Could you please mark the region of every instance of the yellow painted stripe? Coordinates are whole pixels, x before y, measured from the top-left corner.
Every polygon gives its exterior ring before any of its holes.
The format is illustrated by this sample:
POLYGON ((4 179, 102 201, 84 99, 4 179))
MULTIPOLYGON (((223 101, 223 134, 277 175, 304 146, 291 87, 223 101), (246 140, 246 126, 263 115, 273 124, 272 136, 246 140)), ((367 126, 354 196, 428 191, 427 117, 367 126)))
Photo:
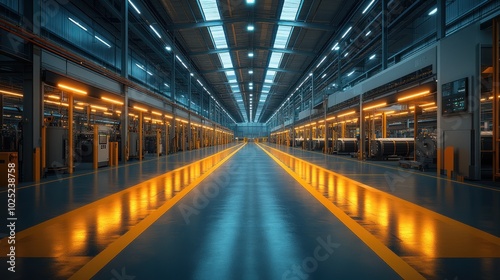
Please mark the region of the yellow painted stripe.
MULTIPOLYGON (((500 238, 496 236, 473 227, 438 213, 430 210, 426 208, 403 199, 399 197, 354 180, 343 175, 314 164, 307 162, 308 164, 327 173, 329 173, 373 192, 377 192, 382 194, 401 203, 404 203, 427 216, 429 216, 448 224, 455 226, 458 230, 467 232, 472 235, 475 235, 484 239, 496 245, 500 246, 500 238)), ((267 146, 267 147, 280 153, 286 154, 288 156, 297 160, 306 162, 301 159, 274 148, 267 146)))
POLYGON ((171 199, 169 200, 159 208, 151 213, 138 224, 132 228, 96 256, 74 274, 70 279, 90 279, 104 267, 108 263, 158 219, 170 209, 201 182, 224 163, 246 145, 244 144, 219 162, 210 169, 187 186, 180 192, 171 199))
POLYGON ((397 273, 404 279, 426 279, 421 275, 417 271, 388 248, 374 236, 345 213, 341 209, 337 207, 328 199, 318 192, 306 181, 300 177, 293 171, 273 155, 258 144, 257 145, 265 152, 310 193, 356 235, 372 250, 397 273))
MULTIPOLYGON (((63 214, 28 228, 16 234, 16 238, 19 239, 35 234, 42 228, 47 227, 64 219, 69 219, 74 216, 79 215, 88 209, 94 208, 103 203, 115 201, 117 197, 119 197, 127 193, 127 192, 131 192, 147 183, 169 175, 183 169, 187 166, 185 165, 161 175, 152 178, 144 181, 136 185, 132 186, 120 191, 105 197, 63 214)), ((236 147, 232 147, 217 153, 209 156, 212 157, 223 153, 236 147)), ((188 165, 192 165, 201 162, 206 159, 201 159, 196 161, 189 164, 188 165)))
MULTIPOLYGON (((491 190, 496 192, 500 192, 500 189, 471 183, 467 182, 460 182, 444 177, 440 177, 420 172, 413 171, 412 169, 406 169, 405 172, 421 176, 433 178, 454 183, 480 188, 491 190)), ((343 160, 354 162, 359 164, 360 163, 374 166, 379 167, 390 169, 398 171, 402 170, 398 167, 393 167, 388 165, 384 165, 371 162, 361 161, 358 160, 345 157, 340 158, 343 160)), ((267 145, 264 145, 272 149, 285 153, 285 152, 267 145)), ((312 151, 304 151, 302 152, 314 153, 316 153, 312 151)), ((289 155, 295 158, 298 158, 291 155, 287 153, 289 155)), ((322 154, 326 157, 327 155, 322 154)))

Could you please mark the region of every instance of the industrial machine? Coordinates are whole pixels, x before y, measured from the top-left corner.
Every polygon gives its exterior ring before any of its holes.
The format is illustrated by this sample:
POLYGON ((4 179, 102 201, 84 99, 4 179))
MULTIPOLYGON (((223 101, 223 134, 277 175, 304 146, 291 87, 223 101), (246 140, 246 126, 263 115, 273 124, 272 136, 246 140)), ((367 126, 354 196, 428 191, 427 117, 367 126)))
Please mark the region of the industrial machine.
POLYGON ((391 158, 398 159, 402 157, 408 157, 413 154, 415 142, 413 138, 379 138, 375 140, 371 140, 370 145, 370 157, 377 159, 384 159, 386 160, 391 158))
POLYGON ((67 170, 68 166, 67 158, 68 156, 68 129, 63 127, 53 126, 47 126, 46 131, 46 166, 48 171, 61 171, 67 170))
POLYGON ((349 154, 354 153, 358 151, 358 146, 357 139, 355 138, 339 138, 334 141, 334 147, 333 145, 334 151, 338 154, 349 154))

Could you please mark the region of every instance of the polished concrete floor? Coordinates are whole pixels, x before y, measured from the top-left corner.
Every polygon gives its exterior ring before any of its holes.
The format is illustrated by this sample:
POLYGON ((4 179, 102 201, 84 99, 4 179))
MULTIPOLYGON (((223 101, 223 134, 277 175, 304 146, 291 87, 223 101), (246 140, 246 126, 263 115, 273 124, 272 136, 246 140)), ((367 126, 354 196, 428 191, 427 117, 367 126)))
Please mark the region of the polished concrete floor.
MULTIPOLYGON (((6 265, 8 249, 5 238, 0 240, 0 279, 303 279, 500 279, 500 189, 454 182, 424 173, 398 169, 372 163, 363 163, 343 157, 330 156, 272 145, 249 143, 197 150, 77 175, 47 178, 42 184, 21 186, 18 190, 18 222, 16 230, 16 273, 9 272, 6 265)), ((7 193, 0 189, 0 199, 7 201, 7 193)))

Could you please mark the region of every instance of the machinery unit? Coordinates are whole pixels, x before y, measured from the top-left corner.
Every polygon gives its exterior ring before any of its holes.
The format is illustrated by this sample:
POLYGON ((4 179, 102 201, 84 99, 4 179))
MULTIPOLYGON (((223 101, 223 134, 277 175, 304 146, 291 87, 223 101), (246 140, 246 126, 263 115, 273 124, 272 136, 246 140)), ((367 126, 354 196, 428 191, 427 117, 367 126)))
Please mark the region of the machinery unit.
POLYGON ((414 151, 414 138, 379 138, 371 141, 370 146, 370 155, 372 158, 381 159, 397 158, 410 156, 414 151))
POLYGON ((78 162, 79 161, 88 163, 93 161, 93 134, 89 132, 90 133, 81 133, 76 136, 75 153, 78 162))
POLYGON ((139 143, 139 137, 137 132, 129 132, 129 158, 138 158, 139 156, 139 149, 138 151, 139 143))
POLYGON ((339 154, 349 154, 354 153, 358 151, 358 147, 357 140, 356 138, 339 138, 334 141, 334 145, 333 147, 335 152, 339 154))
POLYGON ((48 126, 46 129, 46 165, 48 170, 63 170, 68 168, 68 164, 67 160, 68 154, 68 129, 66 128, 54 126, 48 126))
POLYGON ((98 149, 97 153, 98 165, 99 167, 103 166, 107 166, 109 163, 109 150, 110 146, 109 143, 109 136, 105 134, 99 133, 98 138, 99 142, 98 143, 98 149))

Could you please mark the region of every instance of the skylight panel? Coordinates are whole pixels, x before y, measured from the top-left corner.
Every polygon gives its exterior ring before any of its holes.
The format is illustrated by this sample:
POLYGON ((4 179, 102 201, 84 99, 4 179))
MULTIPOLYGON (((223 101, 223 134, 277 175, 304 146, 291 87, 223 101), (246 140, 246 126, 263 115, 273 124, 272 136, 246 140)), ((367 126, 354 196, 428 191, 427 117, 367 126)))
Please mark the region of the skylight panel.
POLYGON ((212 26, 214 27, 209 27, 210 32, 212 36, 213 41, 216 49, 228 49, 226 37, 222 26, 212 26))
POLYGON ((199 0, 205 21, 221 20, 216 0, 199 0))
POLYGON ((267 67, 272 68, 279 68, 280 63, 283 56, 283 53, 281 53, 273 52, 270 59, 269 66, 267 67))
POLYGON ((222 65, 224 69, 232 69, 233 67, 233 66, 229 52, 221 52, 223 53, 219 53, 219 57, 221 61, 222 65))
POLYGON ((274 45, 273 47, 276 49, 285 49, 288 43, 289 38, 292 30, 292 27, 290 26, 286 26, 280 25, 277 31, 275 40, 274 45))
POLYGON ((302 1, 300 0, 285 0, 283 6, 282 12, 281 13, 280 20, 288 20, 292 21, 296 20, 299 10, 300 5, 302 1))

